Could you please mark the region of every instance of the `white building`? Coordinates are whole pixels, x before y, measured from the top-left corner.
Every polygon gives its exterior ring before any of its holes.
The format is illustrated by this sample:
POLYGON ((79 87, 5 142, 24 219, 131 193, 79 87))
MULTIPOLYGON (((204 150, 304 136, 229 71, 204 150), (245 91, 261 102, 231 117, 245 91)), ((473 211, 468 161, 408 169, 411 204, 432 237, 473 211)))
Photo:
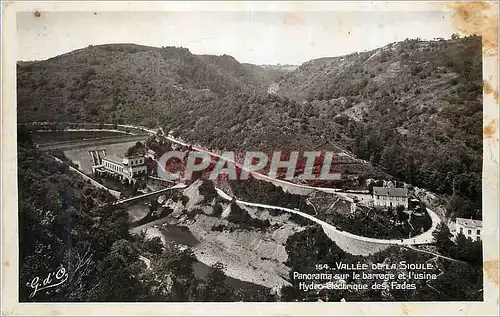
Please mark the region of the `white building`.
POLYGON ((478 220, 469 219, 461 218, 456 218, 455 226, 455 230, 453 233, 455 237, 459 234, 463 234, 466 238, 470 238, 474 241, 482 239, 481 238, 482 225, 482 221, 478 220))
POLYGON ((145 157, 140 155, 134 156, 121 158, 117 156, 113 155, 107 155, 102 157, 102 161, 101 165, 94 166, 95 171, 101 173, 106 173, 116 175, 118 176, 120 180, 125 180, 131 181, 138 176, 145 175, 147 174, 147 168, 145 164, 145 157))
POLYGON ((385 207, 391 207, 404 206, 407 210, 408 206, 408 192, 406 188, 382 187, 373 187, 373 195, 372 193, 373 198, 374 206, 385 207))

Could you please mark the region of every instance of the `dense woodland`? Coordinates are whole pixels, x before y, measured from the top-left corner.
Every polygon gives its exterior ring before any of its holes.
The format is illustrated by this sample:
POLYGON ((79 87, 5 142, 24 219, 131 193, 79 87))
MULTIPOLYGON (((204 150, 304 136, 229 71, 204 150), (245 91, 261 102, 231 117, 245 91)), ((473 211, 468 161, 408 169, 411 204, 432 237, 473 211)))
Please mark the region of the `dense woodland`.
MULTIPOLYGON (((392 247, 368 257, 353 256, 343 251, 326 236, 321 227, 315 225, 290 237, 287 242, 286 249, 289 257, 286 263, 291 269, 290 278, 292 285, 282 289, 282 301, 339 301, 343 299, 350 301, 481 301, 483 297, 482 264, 478 262, 477 254, 469 254, 465 260, 469 262, 459 262, 436 258, 432 255, 398 247, 392 247), (302 280, 292 278, 293 272, 310 273, 327 272, 326 270, 320 271, 314 266, 318 264, 330 264, 338 262, 351 263, 358 261, 365 263, 383 263, 389 264, 404 261, 408 263, 423 263, 434 258, 435 273, 444 272, 435 280, 415 280, 416 290, 374 290, 370 288, 365 291, 332 290, 310 291, 305 292, 299 289, 298 285, 302 280)), ((456 244, 452 243, 453 248, 474 248, 475 243, 471 241, 463 241, 456 244)), ((392 272, 402 274, 403 270, 384 270, 383 273, 392 272)), ((334 273, 342 273, 342 271, 335 270, 334 273)), ((370 269, 366 272, 377 272, 370 269)))
POLYGON ((304 64, 296 71, 287 75, 281 83, 279 94, 283 96, 299 98, 310 103, 313 114, 321 118, 331 113, 333 120, 341 125, 344 136, 350 139, 346 145, 359 157, 379 166, 398 179, 451 197, 448 212, 459 216, 481 219, 482 123, 482 61, 481 40, 478 36, 454 40, 429 42, 413 40, 392 44, 374 52, 354 54, 336 58, 315 60, 304 64), (316 114, 314 109, 320 109, 316 114))
POLYGON ((356 211, 351 211, 350 203, 340 202, 335 203, 335 208, 330 208, 331 204, 336 200, 331 199, 325 208, 318 208, 317 218, 325 221, 334 225, 339 229, 355 234, 367 237, 385 239, 408 238, 418 235, 429 229, 432 225, 432 221, 428 213, 421 213, 419 217, 413 213, 410 217, 401 207, 395 208, 389 208, 386 210, 374 209, 358 206, 356 211))
POLYGON ((252 177, 245 181, 228 181, 235 196, 242 200, 252 202, 258 202, 262 204, 265 204, 284 207, 292 209, 296 208, 309 214, 314 214, 314 210, 310 205, 306 203, 306 199, 304 196, 293 194, 286 192, 281 188, 269 182, 258 180, 252 177))

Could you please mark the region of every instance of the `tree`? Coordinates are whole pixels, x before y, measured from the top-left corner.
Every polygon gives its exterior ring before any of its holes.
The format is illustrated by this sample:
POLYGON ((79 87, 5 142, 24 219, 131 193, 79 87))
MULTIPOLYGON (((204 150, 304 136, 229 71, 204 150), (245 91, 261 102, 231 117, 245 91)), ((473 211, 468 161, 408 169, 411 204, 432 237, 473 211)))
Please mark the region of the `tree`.
POLYGON ((146 241, 146 247, 148 250, 150 252, 154 254, 161 254, 163 251, 163 245, 162 241, 160 237, 155 237, 151 239, 146 241))
POLYGON ((128 214, 124 209, 111 205, 100 207, 93 207, 93 196, 102 198, 103 192, 94 189, 81 179, 79 175, 63 168, 63 164, 56 162, 45 154, 33 148, 27 149, 21 145, 18 149, 19 153, 19 232, 20 254, 20 299, 24 301, 140 301, 150 296, 148 286, 140 281, 139 277, 144 270, 144 264, 139 261, 136 246, 127 240, 129 234, 128 214), (43 272, 57 273, 61 264, 68 274, 68 280, 61 286, 36 294, 36 298, 29 298, 31 291, 25 284, 43 272))
POLYGON ((126 157, 131 156, 139 154, 145 154, 145 148, 143 144, 139 141, 135 143, 136 144, 128 148, 126 152, 126 157))
POLYGON ((375 182, 373 181, 371 181, 368 185, 368 190, 370 194, 373 194, 373 187, 375 186, 375 182))
MULTIPOLYGON (((137 301, 144 297, 146 293, 145 285, 138 280, 136 276, 138 276, 140 266, 134 264, 134 262, 129 262, 123 255, 118 252, 112 252, 101 262, 99 264, 97 268, 98 280, 97 284, 88 295, 88 300, 95 301, 137 301)), ((137 263, 137 258, 135 263, 137 263)))
POLYGON ((211 268, 207 278, 207 285, 210 291, 209 295, 207 299, 209 301, 214 301, 218 302, 231 301, 232 295, 232 290, 227 286, 225 282, 226 278, 224 271, 224 265, 220 262, 216 262, 211 268))
POLYGON ((116 253, 123 257, 126 261, 131 262, 136 261, 138 258, 139 253, 138 252, 134 245, 129 241, 124 239, 123 239, 117 241, 112 245, 111 249, 111 253, 116 253))
POLYGON ((85 196, 85 205, 86 209, 90 210, 91 209, 94 207, 94 202, 93 198, 89 195, 90 196, 85 196))
POLYGON ((307 101, 309 102, 313 101, 314 97, 314 95, 312 91, 310 89, 307 93, 306 98, 307 101))
POLYGON ((17 132, 17 137, 18 143, 23 145, 26 146, 31 146, 32 144, 32 139, 31 134, 28 128, 24 124, 22 125, 18 125, 17 132))
POLYGON ((395 162, 397 153, 396 149, 394 145, 390 146, 388 146, 384 147, 383 152, 382 150, 380 161, 380 165, 384 167, 387 171, 389 174, 394 175, 395 173, 395 162))
POLYGON ((156 265, 156 271, 162 274, 166 274, 169 272, 175 272, 175 275, 180 278, 190 279, 194 277, 193 265, 196 261, 193 251, 189 249, 187 249, 180 251, 174 248, 167 248, 160 258, 156 265))
POLYGON ((181 197, 181 201, 183 205, 186 205, 189 201, 189 197, 185 195, 182 195, 181 197))
POLYGON ((454 255, 455 258, 460 260, 465 261, 471 264, 482 266, 482 243, 480 240, 474 241, 469 238, 466 238, 463 234, 459 233, 456 238, 456 245, 454 255))
POLYGON ((219 203, 218 203, 214 205, 213 214, 213 215, 218 217, 219 216, 222 214, 223 210, 222 205, 219 203))
POLYGON ((452 235, 448 227, 445 222, 441 222, 437 227, 435 232, 433 234, 434 240, 435 238, 435 243, 440 251, 441 252, 447 254, 449 254, 450 251, 453 246, 454 245, 452 239, 451 241, 452 235))

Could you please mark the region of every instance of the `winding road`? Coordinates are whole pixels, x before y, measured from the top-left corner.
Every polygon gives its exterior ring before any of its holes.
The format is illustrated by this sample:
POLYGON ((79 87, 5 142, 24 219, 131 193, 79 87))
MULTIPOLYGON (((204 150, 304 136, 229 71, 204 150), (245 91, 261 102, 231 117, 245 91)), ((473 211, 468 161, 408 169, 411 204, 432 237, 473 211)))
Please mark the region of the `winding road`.
MULTIPOLYGON (((433 233, 441 221, 438 215, 434 213, 431 209, 426 208, 431 218, 432 222, 431 228, 425 232, 412 238, 402 239, 378 239, 355 235, 338 229, 334 226, 306 213, 296 210, 283 207, 243 201, 235 199, 216 187, 217 194, 224 199, 231 201, 235 200, 236 203, 249 206, 263 208, 280 210, 298 215, 308 219, 322 226, 325 232, 329 231, 343 236, 349 238, 379 245, 411 245, 428 244, 434 242, 433 233)), ((194 146, 177 139, 164 133, 163 128, 159 128, 166 139, 173 143, 192 148, 197 151, 209 154, 209 155, 223 159, 248 172, 255 178, 268 181, 277 184, 293 187, 329 193, 335 193, 341 191, 341 189, 333 188, 315 187, 307 185, 293 183, 289 181, 277 179, 255 171, 250 170, 241 164, 212 151, 207 150, 198 146, 194 146)), ((119 127, 139 129, 151 134, 155 134, 157 132, 140 126, 130 125, 118 125, 119 127)), ((119 201, 121 203, 155 194, 159 192, 155 192, 119 201)), ((179 187, 172 187, 166 190, 177 188, 186 188, 185 184, 179 184, 179 187)))
MULTIPOLYGON (((405 239, 379 239, 361 236, 346 232, 338 229, 334 226, 311 215, 300 211, 288 208, 277 206, 248 202, 236 199, 234 199, 234 202, 243 205, 262 208, 279 210, 295 214, 312 221, 322 226, 324 229, 333 231, 337 233, 356 240, 372 243, 391 245, 415 245, 432 243, 434 238, 433 239, 432 233, 435 229, 439 221, 435 224, 434 218, 433 220, 433 224, 430 229, 423 233, 414 237, 405 239)), ((220 197, 226 200, 233 201, 233 197, 232 197, 220 189, 219 188, 215 188, 220 197)), ((427 209, 432 219, 434 214, 438 221, 439 217, 429 209, 427 209)))
MULTIPOLYGON (((325 229, 330 230, 355 239, 378 244, 401 245, 409 245, 428 244, 434 241, 433 233, 441 221, 438 215, 434 213, 431 209, 427 208, 426 209, 432 221, 431 228, 425 232, 412 238, 402 239, 379 239, 360 236, 339 230, 334 226, 303 212, 283 207, 267 205, 236 200, 236 202, 244 205, 281 210, 299 215, 321 225, 325 229)), ((240 168, 250 172, 255 178, 270 181, 274 183, 279 183, 284 185, 319 191, 329 193, 335 193, 340 191, 342 189, 333 188, 315 187, 301 184, 297 184, 287 181, 269 177, 269 176, 253 171, 249 170, 241 164, 225 157, 219 154, 184 142, 176 139, 170 136, 165 136, 166 139, 174 143, 185 146, 191 146, 194 150, 206 153, 213 156, 223 159, 234 164, 240 168)), ((219 189, 216 189, 220 196, 228 200, 234 199, 219 189)), ((161 127, 162 134, 166 135, 161 127)))

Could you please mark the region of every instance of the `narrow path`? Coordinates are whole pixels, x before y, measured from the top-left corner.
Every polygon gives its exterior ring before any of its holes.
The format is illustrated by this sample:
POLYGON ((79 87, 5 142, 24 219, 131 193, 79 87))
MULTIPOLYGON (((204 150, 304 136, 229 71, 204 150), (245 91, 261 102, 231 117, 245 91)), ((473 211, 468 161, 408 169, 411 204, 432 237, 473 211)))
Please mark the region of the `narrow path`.
MULTIPOLYGON (((86 180, 90 181, 93 186, 103 189, 107 191, 116 198, 119 199, 121 194, 121 192, 109 188, 93 179, 76 168, 72 167, 74 166, 69 165, 69 169, 74 172, 75 172, 81 176, 84 180, 86 180)), ((50 155, 48 156, 52 157, 55 160, 60 163, 64 163, 62 160, 54 156, 50 155)))
POLYGON ((139 260, 143 261, 147 267, 148 270, 151 270, 151 260, 141 255, 139 255, 139 260))
POLYGON ((325 213, 328 213, 332 210, 335 205, 341 198, 339 197, 336 201, 332 203, 325 213))
POLYGON ((455 259, 439 254, 429 251, 420 249, 415 247, 411 245, 406 246, 406 247, 415 251, 428 254, 434 255, 434 256, 448 260, 459 263, 463 263, 466 264, 467 262, 455 259))
POLYGON ((313 207, 311 208, 313 208, 315 212, 315 217, 318 213, 316 207, 307 197, 306 199, 306 203, 311 206, 313 207))

